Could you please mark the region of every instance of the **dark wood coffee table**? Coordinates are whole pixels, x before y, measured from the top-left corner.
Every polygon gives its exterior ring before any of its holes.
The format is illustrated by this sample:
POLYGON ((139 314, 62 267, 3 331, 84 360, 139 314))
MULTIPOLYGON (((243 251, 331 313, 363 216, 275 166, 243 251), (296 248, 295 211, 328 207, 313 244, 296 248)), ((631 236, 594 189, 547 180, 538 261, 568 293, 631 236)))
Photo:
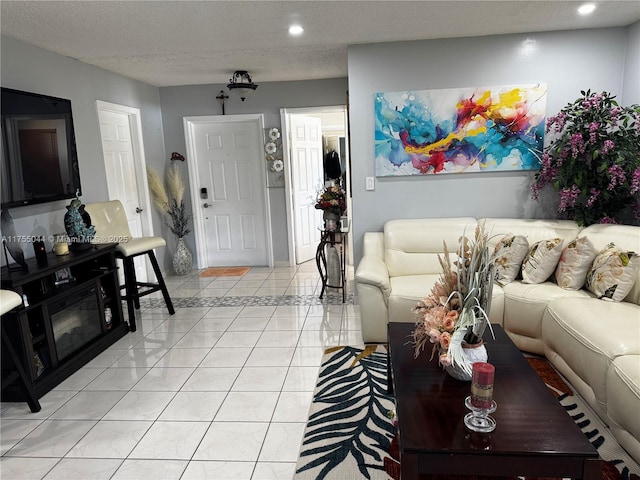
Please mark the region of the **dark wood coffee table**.
POLYGON ((402 480, 419 479, 421 475, 434 474, 501 476, 561 477, 601 480, 602 465, 597 452, 525 359, 500 326, 494 325, 495 341, 487 328, 485 338, 489 360, 495 367, 494 398, 498 409, 492 415, 498 425, 493 433, 473 433, 464 426, 463 417, 468 412, 463 401, 470 391, 470 383, 456 380, 443 371, 436 359, 429 361, 430 351, 422 352, 416 360, 409 336, 415 325, 406 323, 390 323, 388 330, 390 358, 390 384, 395 394, 402 480))

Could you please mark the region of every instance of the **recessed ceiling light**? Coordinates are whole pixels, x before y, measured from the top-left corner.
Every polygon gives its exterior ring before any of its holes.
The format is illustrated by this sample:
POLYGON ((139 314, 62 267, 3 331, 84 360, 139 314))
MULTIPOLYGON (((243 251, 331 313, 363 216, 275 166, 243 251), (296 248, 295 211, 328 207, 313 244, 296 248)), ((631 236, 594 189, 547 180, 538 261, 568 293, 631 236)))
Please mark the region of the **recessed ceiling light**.
POLYGON ((302 26, 298 25, 291 25, 288 30, 290 35, 297 36, 301 35, 304 31, 304 29, 302 26))
POLYGON ((588 3, 581 5, 578 9, 578 13, 582 15, 588 15, 592 13, 596 9, 596 5, 592 3, 588 3))

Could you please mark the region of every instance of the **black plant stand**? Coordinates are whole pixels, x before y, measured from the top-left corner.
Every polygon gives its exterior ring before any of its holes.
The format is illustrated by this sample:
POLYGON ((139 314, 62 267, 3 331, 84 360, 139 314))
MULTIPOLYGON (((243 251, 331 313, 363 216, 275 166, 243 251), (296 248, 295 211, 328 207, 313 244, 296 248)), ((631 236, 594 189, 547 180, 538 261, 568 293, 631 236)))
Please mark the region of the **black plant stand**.
POLYGON ((346 251, 349 229, 349 220, 343 220, 340 225, 334 230, 327 230, 324 224, 318 227, 321 233, 321 238, 316 253, 316 263, 322 282, 322 288, 319 298, 322 299, 327 288, 342 289, 342 303, 346 302, 346 251), (327 260, 325 251, 327 246, 332 247, 337 247, 340 251, 339 255, 340 269, 340 285, 328 284, 327 260))

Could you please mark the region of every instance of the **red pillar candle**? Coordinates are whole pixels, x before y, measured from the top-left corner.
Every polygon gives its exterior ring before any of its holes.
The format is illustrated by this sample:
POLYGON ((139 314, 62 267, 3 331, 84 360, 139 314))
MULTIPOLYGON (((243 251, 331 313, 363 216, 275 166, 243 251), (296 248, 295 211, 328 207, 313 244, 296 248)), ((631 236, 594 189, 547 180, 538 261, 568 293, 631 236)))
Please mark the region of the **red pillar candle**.
POLYGON ((495 368, 492 364, 483 362, 475 362, 472 366, 471 404, 475 407, 485 409, 490 408, 492 403, 493 388, 495 368))

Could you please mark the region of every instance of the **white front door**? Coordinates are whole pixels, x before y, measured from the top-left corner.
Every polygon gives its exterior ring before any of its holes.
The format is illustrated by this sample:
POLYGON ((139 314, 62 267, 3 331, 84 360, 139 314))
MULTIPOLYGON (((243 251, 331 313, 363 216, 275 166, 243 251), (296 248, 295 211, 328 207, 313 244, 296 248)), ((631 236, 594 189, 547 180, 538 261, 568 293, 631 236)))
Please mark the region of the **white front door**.
MULTIPOLYGON (((139 200, 134 151, 132 141, 130 120, 129 115, 99 108, 99 119, 108 190, 109 200, 119 199, 124 207, 132 237, 138 237, 143 236, 140 202, 139 200)), ((136 280, 143 282, 147 282, 147 274, 144 255, 135 258, 134 263, 136 267, 136 280)))
POLYGON ((322 149, 322 128, 321 119, 299 115, 292 115, 290 121, 290 135, 292 198, 295 234, 295 263, 299 264, 314 258, 320 237, 318 226, 321 222, 322 211, 315 209, 315 202, 318 191, 324 184, 322 149))
MULTIPOLYGON (((192 121, 186 120, 190 154, 189 165, 197 168, 198 185, 192 183, 192 202, 194 210, 201 209, 198 216, 202 221, 207 266, 265 266, 270 264, 267 220, 265 166, 260 130, 256 121, 192 121)), ((194 178, 190 172, 190 179, 194 178)))

